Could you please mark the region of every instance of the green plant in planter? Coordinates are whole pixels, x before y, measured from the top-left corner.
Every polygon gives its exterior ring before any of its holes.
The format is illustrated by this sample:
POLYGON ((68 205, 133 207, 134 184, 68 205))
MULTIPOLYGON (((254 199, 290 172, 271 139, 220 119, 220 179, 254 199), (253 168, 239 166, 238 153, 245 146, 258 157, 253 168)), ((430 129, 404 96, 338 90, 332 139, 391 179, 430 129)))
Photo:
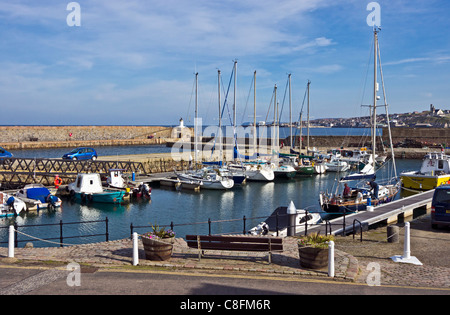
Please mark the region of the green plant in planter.
POLYGON ((302 247, 310 247, 323 249, 327 249, 328 247, 328 242, 330 241, 334 241, 334 236, 332 235, 321 235, 317 233, 313 233, 311 234, 300 238, 298 242, 298 245, 302 247))
POLYGON ((171 238, 175 237, 175 233, 174 231, 170 229, 166 230, 165 229, 164 227, 161 228, 160 226, 155 224, 154 226, 152 223, 152 231, 143 234, 142 237, 149 239, 164 239, 171 238))

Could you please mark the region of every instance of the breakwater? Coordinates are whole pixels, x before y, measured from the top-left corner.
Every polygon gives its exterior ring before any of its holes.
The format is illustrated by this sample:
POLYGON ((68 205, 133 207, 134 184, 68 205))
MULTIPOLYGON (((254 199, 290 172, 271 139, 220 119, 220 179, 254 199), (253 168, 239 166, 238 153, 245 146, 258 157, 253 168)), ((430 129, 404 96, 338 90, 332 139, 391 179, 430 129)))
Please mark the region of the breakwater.
POLYGON ((151 144, 161 144, 165 143, 165 139, 171 136, 172 127, 158 126, 0 126, 0 145, 6 149, 26 149, 47 148, 66 147, 89 146, 128 145, 151 144))

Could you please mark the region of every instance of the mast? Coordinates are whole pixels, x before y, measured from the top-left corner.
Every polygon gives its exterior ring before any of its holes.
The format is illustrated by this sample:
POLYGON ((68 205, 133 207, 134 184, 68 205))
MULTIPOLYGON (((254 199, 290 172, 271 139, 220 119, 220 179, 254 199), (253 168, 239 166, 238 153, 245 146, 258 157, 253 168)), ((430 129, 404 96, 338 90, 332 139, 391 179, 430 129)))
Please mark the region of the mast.
POLYGON ((257 133, 256 124, 256 69, 254 72, 254 108, 253 127, 253 147, 254 155, 257 151, 257 136, 256 131, 257 133))
POLYGON ((375 169, 376 143, 376 115, 377 93, 378 87, 377 78, 378 56, 378 32, 376 27, 374 27, 374 80, 373 111, 372 115, 373 123, 372 144, 372 153, 373 165, 375 169))
POLYGON ((237 78, 237 60, 235 60, 234 63, 234 97, 233 114, 233 124, 234 130, 236 133, 236 96, 237 78))
POLYGON ((198 156, 197 158, 198 141, 198 137, 197 139, 198 133, 198 73, 199 72, 195 73, 195 110, 194 129, 194 159, 195 169, 197 166, 197 162, 198 156))
POLYGON ((288 75, 289 81, 289 117, 290 135, 290 148, 293 148, 292 133, 292 108, 291 91, 291 74, 288 75))
POLYGON ((309 145, 310 145, 309 141, 310 133, 310 87, 311 81, 308 80, 307 87, 307 96, 308 100, 307 101, 307 150, 306 154, 308 155, 309 149, 309 145))
POLYGON ((218 134, 219 134, 218 138, 219 142, 219 161, 221 162, 223 158, 222 143, 222 125, 221 106, 221 95, 220 90, 221 84, 220 75, 221 77, 221 72, 222 71, 218 70, 218 95, 219 115, 219 130, 218 134))
POLYGON ((277 145, 278 147, 277 140, 277 86, 275 83, 274 92, 274 115, 273 130, 274 134, 273 139, 274 142, 273 147, 275 148, 273 151, 277 152, 277 145))

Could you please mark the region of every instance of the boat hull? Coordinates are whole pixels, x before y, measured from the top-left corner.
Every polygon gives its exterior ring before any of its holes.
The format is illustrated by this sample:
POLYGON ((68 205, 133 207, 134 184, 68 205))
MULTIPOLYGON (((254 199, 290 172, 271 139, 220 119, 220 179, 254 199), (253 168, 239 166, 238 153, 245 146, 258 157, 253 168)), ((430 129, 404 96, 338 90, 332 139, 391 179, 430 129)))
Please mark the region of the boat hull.
POLYGON ((123 199, 123 197, 125 193, 124 191, 105 191, 101 193, 84 194, 86 193, 75 193, 75 200, 79 202, 83 202, 104 203, 121 203, 123 199))
POLYGON ((447 184, 450 180, 450 174, 443 175, 439 176, 423 175, 418 174, 414 172, 415 173, 405 173, 401 175, 402 186, 405 188, 417 190, 429 190, 434 189, 440 185, 447 184))
POLYGON ((305 166, 307 167, 299 167, 297 170, 297 174, 302 175, 313 175, 315 172, 314 167, 310 166, 305 166))

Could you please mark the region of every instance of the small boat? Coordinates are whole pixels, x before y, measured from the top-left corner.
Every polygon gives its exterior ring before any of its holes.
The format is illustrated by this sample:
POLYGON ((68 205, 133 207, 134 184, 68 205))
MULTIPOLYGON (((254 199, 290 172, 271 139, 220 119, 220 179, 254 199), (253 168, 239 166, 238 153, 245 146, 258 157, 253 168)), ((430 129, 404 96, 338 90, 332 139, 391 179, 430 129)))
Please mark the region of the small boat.
POLYGON ((134 182, 126 181, 123 174, 124 169, 110 169, 110 174, 107 179, 107 186, 113 188, 124 190, 127 193, 123 196, 126 197, 128 194, 128 198, 130 195, 136 198, 140 198, 142 197, 147 198, 151 198, 151 189, 148 184, 144 184, 143 182, 134 182))
POLYGON ((276 167, 273 169, 275 177, 278 178, 286 178, 288 179, 293 178, 296 176, 297 172, 295 168, 289 165, 281 165, 277 167, 276 167))
POLYGON ((45 187, 41 184, 29 184, 22 188, 14 195, 21 200, 25 202, 27 206, 27 210, 38 210, 53 207, 53 208, 60 207, 62 202, 60 198, 51 193, 49 189, 45 187))
POLYGON ((434 152, 432 153, 428 153, 424 158, 420 170, 416 171, 404 172, 400 174, 403 187, 416 190, 429 190, 434 189, 440 185, 449 183, 450 179, 450 156, 444 154, 443 152, 439 153, 434 152))
POLYGON ((22 211, 27 209, 25 202, 21 200, 18 198, 6 193, 0 192, 0 217, 3 217, 16 216, 22 211))
POLYGON ((68 189, 71 195, 76 201, 81 202, 87 202, 110 203, 118 203, 122 202, 125 192, 124 190, 118 189, 105 189, 103 188, 100 176, 98 173, 91 173, 89 174, 78 174, 75 182, 68 185, 68 189))
MULTIPOLYGON (((287 236, 287 231, 289 224, 289 217, 287 213, 288 207, 278 207, 267 219, 251 229, 248 233, 252 235, 266 235, 277 236, 277 227, 278 229, 278 236, 287 236)), ((319 213, 311 212, 301 209, 296 209, 297 214, 295 219, 296 225, 295 231, 298 232, 304 231, 305 227, 305 223, 309 225, 313 225, 318 223, 321 221, 321 217, 319 213)))
POLYGON ((347 162, 338 160, 339 159, 331 159, 330 161, 325 163, 328 172, 345 172, 349 170, 350 168, 349 164, 347 162))
POLYGON ((221 173, 221 169, 213 169, 213 170, 205 168, 196 172, 186 173, 175 173, 179 179, 183 182, 189 182, 193 184, 201 187, 201 189, 222 190, 231 189, 234 185, 233 179, 229 178, 225 175, 221 173))

